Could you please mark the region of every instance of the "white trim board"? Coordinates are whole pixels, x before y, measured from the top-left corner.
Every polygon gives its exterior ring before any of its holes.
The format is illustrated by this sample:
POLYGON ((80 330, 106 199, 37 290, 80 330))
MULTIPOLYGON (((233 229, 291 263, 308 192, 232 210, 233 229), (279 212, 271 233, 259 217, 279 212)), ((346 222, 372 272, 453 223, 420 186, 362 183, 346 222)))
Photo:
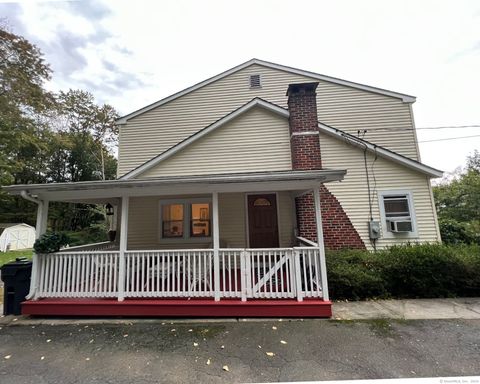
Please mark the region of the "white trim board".
POLYGON ((185 95, 250 66, 254 64, 283 71, 337 84, 370 92, 401 99, 404 103, 413 103, 417 99, 413 96, 363 84, 353 82, 312 72, 286 66, 254 58, 248 61, 212 77, 149 105, 117 119, 116 123, 120 125, 126 124, 128 120, 185 95))

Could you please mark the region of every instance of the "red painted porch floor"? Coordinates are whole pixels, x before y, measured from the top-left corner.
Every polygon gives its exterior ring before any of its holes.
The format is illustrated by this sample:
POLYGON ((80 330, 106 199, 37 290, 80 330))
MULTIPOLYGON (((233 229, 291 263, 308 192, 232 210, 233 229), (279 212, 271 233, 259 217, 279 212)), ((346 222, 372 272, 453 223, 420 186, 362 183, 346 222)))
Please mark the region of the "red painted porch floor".
POLYGON ((42 299, 35 301, 26 301, 22 303, 22 314, 36 316, 77 316, 100 317, 118 316, 127 317, 262 317, 330 318, 332 314, 332 302, 316 299, 305 299, 301 302, 294 299, 284 299, 280 300, 262 299, 244 301, 233 299, 223 299, 219 301, 208 299, 127 299, 121 302, 115 299, 42 299))

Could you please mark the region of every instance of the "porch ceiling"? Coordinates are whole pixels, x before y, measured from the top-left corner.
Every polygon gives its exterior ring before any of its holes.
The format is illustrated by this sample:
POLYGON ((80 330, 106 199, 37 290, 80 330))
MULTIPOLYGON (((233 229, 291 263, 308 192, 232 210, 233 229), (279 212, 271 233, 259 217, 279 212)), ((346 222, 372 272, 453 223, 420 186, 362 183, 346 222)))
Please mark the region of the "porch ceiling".
POLYGON ((23 191, 42 200, 57 201, 79 201, 108 199, 125 196, 146 196, 187 194, 197 194, 217 192, 221 193, 236 192, 257 192, 289 190, 294 191, 304 191, 314 189, 320 183, 343 180, 347 170, 332 170, 325 169, 321 170, 258 172, 209 175, 164 177, 148 179, 97 181, 66 183, 34 184, 4 186, 3 188, 13 195, 19 195, 23 191))

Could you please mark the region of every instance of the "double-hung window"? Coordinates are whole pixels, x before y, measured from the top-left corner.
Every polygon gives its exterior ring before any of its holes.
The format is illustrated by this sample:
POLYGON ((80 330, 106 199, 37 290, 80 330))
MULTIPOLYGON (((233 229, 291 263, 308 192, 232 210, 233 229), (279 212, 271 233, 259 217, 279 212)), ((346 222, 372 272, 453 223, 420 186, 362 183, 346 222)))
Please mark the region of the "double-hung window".
POLYGON ((194 198, 196 199, 172 200, 160 201, 160 237, 162 240, 169 239, 186 240, 186 241, 194 239, 199 240, 208 240, 211 236, 211 202, 207 199, 194 198))
POLYGON ((410 191, 381 191, 379 194, 379 198, 380 212, 382 221, 382 225, 384 229, 383 234, 384 237, 416 237, 417 234, 414 209, 412 195, 410 191))

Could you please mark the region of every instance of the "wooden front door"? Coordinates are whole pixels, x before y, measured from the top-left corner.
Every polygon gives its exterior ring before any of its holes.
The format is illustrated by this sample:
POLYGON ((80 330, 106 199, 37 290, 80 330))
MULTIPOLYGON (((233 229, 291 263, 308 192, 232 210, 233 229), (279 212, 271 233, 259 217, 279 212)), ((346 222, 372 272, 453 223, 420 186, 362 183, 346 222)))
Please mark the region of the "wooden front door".
POLYGON ((259 194, 257 195, 248 195, 248 217, 249 239, 249 244, 250 248, 274 248, 279 246, 278 224, 276 194, 259 194))

